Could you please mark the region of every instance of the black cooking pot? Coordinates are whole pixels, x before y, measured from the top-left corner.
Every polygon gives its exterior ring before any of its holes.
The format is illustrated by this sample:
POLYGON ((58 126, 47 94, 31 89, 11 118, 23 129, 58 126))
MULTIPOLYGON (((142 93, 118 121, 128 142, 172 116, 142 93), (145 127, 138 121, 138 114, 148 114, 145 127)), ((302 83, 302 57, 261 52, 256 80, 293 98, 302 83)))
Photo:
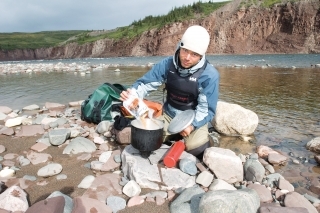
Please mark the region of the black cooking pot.
POLYGON ((143 121, 136 119, 131 122, 131 145, 135 148, 139 150, 142 157, 147 158, 150 156, 151 152, 160 148, 163 142, 163 129, 164 125, 163 121, 155 119, 149 119, 147 118, 143 121))

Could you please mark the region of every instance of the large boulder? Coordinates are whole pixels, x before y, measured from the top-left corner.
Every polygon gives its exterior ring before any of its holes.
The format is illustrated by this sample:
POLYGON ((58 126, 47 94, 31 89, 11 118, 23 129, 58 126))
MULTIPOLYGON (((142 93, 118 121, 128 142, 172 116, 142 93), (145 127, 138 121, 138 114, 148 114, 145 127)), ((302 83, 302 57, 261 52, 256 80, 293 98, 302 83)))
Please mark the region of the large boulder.
POLYGON ((220 133, 227 135, 249 135, 253 134, 256 129, 258 125, 259 120, 257 114, 250 110, 244 108, 239 105, 235 104, 225 103, 227 102, 218 101, 216 110, 216 114, 212 122, 213 127, 220 133))

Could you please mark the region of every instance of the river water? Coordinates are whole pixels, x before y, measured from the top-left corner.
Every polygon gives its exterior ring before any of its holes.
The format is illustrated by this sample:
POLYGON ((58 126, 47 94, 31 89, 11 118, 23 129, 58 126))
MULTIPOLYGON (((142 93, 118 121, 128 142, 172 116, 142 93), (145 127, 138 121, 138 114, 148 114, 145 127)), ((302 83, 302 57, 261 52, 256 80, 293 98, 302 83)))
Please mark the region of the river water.
MULTIPOLYGON (((257 145, 266 145, 279 151, 291 157, 287 165, 278 170, 298 169, 302 171, 310 171, 318 175, 320 169, 312 156, 316 154, 305 149, 306 143, 316 137, 320 137, 320 68, 313 65, 320 64, 320 55, 243 55, 221 56, 208 56, 209 61, 219 70, 221 79, 220 84, 220 100, 240 105, 255 112, 259 118, 259 124, 250 142, 241 141, 238 137, 222 137, 220 146, 231 149, 237 153, 247 153, 254 152, 257 145), (301 160, 301 164, 297 165, 292 163, 293 159, 301 160)), ((124 58, 87 59, 38 61, 1 62, 5 63, 65 63, 104 64, 117 65, 121 72, 114 72, 115 68, 110 66, 106 69, 95 71, 83 76, 78 73, 70 72, 41 72, 29 74, 13 74, 0 76, 0 105, 8 106, 14 109, 20 109, 27 105, 36 104, 43 106, 45 102, 54 102, 66 104, 71 101, 76 101, 85 99, 100 85, 105 82, 114 83, 120 83, 124 85, 130 85, 138 78, 148 71, 147 67, 139 66, 158 62, 162 57, 130 57, 124 58)), ((162 101, 162 92, 158 91, 153 93, 149 98, 153 100, 162 101)), ((295 187, 307 187, 307 181, 296 183, 295 187)))

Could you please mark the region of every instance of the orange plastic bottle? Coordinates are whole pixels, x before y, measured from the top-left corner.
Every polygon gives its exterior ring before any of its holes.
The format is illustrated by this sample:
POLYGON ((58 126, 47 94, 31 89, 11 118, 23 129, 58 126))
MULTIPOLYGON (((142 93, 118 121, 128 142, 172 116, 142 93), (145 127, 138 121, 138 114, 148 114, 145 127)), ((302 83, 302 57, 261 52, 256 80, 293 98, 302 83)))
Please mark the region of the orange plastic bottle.
POLYGON ((181 155, 185 148, 185 145, 183 141, 179 141, 175 142, 166 155, 163 160, 165 166, 169 167, 170 168, 175 166, 181 155))

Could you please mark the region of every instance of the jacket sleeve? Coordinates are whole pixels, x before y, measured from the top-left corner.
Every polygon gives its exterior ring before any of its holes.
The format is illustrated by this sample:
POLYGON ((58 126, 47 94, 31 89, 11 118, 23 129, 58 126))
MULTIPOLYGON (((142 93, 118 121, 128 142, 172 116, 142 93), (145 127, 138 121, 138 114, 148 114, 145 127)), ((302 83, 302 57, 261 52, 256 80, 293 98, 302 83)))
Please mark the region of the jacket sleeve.
POLYGON ((132 88, 136 89, 136 90, 138 97, 143 98, 149 95, 149 92, 157 90, 159 86, 160 86, 165 82, 166 74, 166 73, 169 68, 169 63, 171 58, 172 61, 172 57, 168 57, 156 64, 145 74, 135 82, 132 86, 132 88))
POLYGON ((212 121, 213 117, 215 116, 219 93, 219 85, 220 77, 219 73, 215 68, 210 65, 211 66, 208 71, 209 72, 204 72, 200 79, 199 78, 200 89, 200 93, 198 99, 198 104, 195 111, 196 111, 196 115, 194 120, 193 120, 192 124, 195 128, 196 129, 212 121))

